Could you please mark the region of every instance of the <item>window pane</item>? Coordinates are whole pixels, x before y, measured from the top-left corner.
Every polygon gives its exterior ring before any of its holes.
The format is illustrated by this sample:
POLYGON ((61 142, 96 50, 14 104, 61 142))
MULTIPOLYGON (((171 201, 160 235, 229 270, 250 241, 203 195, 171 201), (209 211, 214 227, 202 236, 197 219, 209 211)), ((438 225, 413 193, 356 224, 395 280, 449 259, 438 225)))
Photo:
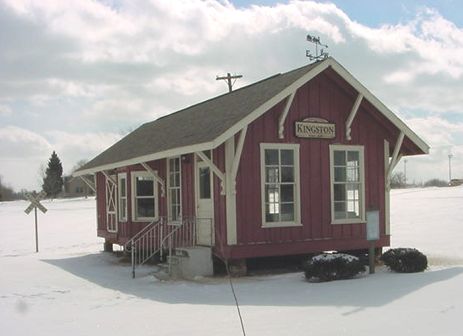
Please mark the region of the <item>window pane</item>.
POLYGON ((278 155, 278 150, 270 149, 266 149, 265 152, 265 164, 268 165, 277 165, 279 164, 278 155))
POLYGON ((353 184, 349 183, 348 185, 347 183, 347 199, 350 200, 356 199, 357 201, 359 198, 359 184, 353 184))
POLYGON ((334 184, 334 201, 344 201, 346 198, 346 194, 345 185, 343 184, 334 184))
POLYGON ((337 166, 345 166, 346 164, 346 155, 345 151, 334 151, 334 165, 337 166))
POLYGON ((118 181, 120 181, 120 195, 123 197, 127 196, 126 195, 126 179, 124 178, 122 178, 118 181))
POLYGON ((281 202, 293 202, 294 200, 294 185, 290 184, 286 185, 282 184, 284 185, 281 185, 281 202))
POLYGON ((153 178, 143 177, 136 177, 136 182, 137 196, 153 196, 154 194, 154 183, 153 178))
POLYGON ((334 170, 334 181, 337 182, 345 182, 346 180, 346 169, 343 167, 335 167, 334 170))
POLYGON ((351 182, 355 182, 359 181, 359 175, 358 168, 346 168, 347 177, 347 181, 351 182))
POLYGON ((345 202, 335 202, 334 205, 335 219, 345 219, 346 217, 346 211, 345 202))
POLYGON ((353 164, 358 165, 359 159, 359 152, 357 151, 348 151, 347 156, 347 160, 348 162, 353 164))
POLYGON ((265 185, 265 201, 268 202, 274 203, 279 201, 279 194, 278 185, 275 184, 265 185))
POLYGON ((281 165, 294 165, 294 159, 293 150, 281 150, 281 165))
POLYGON ((273 183, 277 183, 279 180, 279 171, 278 167, 266 167, 266 182, 273 183))
POLYGON ((171 204, 176 204, 177 202, 177 194, 175 189, 171 189, 170 192, 170 198, 171 204))
POLYGON ((282 167, 281 170, 281 178, 282 182, 294 182, 294 168, 292 167, 282 167))
POLYGON ((154 198, 144 198, 142 199, 136 199, 137 218, 138 217, 154 217, 155 215, 155 211, 154 198))
POLYGON ((281 207, 281 221, 294 221, 294 204, 292 203, 288 204, 282 204, 281 207))
POLYGON ((127 201, 126 199, 120 199, 119 218, 121 220, 125 220, 126 217, 127 201))
POLYGON ((210 173, 210 169, 207 167, 203 167, 199 169, 199 197, 202 199, 209 199, 211 198, 211 194, 210 173))
POLYGON ((270 213, 267 205, 266 220, 266 222, 278 222, 279 220, 279 214, 277 213, 270 213))

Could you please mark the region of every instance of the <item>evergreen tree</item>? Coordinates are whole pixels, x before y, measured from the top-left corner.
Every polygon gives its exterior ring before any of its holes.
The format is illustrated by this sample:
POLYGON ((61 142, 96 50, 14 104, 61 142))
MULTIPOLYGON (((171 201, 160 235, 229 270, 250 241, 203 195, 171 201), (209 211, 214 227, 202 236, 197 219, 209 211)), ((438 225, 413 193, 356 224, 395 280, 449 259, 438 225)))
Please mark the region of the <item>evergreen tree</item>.
POLYGON ((62 190, 63 184, 63 180, 62 176, 63 170, 61 162, 54 150, 49 160, 42 186, 43 189, 46 193, 48 197, 55 198, 62 190))

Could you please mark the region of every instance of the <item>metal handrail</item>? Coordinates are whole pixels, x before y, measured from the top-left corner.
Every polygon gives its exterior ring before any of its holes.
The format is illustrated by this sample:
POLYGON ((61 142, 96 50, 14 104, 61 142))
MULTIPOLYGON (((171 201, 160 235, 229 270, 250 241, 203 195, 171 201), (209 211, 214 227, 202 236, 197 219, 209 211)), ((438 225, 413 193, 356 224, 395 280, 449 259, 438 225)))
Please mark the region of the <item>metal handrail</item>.
MULTIPOLYGON (((168 248, 168 264, 169 274, 171 274, 172 260, 172 249, 180 247, 192 247, 196 246, 198 242, 197 231, 198 218, 194 217, 184 217, 177 221, 171 221, 166 217, 160 217, 156 222, 152 222, 131 238, 125 245, 126 249, 130 249, 132 266, 132 276, 135 277, 135 268, 143 264, 159 252, 162 260, 164 249, 168 248)), ((211 245, 213 245, 214 229, 212 223, 212 219, 203 218, 198 220, 209 220, 211 235, 210 239, 211 245)))
POLYGON ((131 253, 132 277, 135 278, 135 268, 138 266, 143 264, 150 259, 157 253, 158 253, 161 247, 160 243, 162 238, 162 234, 164 223, 163 219, 161 217, 157 222, 152 225, 148 225, 148 229, 145 228, 132 238, 128 243, 130 248, 131 253))
POLYGON ((160 217, 158 220, 154 221, 152 221, 148 224, 141 230, 134 235, 125 245, 125 248, 129 248, 134 244, 132 243, 136 240, 153 226, 157 224, 160 220, 160 217))

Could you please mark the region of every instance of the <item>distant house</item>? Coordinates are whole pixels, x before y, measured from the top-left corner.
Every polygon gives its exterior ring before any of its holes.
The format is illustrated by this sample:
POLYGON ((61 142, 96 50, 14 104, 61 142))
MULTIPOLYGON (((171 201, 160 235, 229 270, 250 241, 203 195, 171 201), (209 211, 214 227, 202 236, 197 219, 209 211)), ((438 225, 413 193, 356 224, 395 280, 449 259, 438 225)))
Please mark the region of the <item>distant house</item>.
POLYGON ((105 238, 107 250, 115 243, 132 248, 141 241, 145 242, 150 255, 159 251, 168 241, 175 247, 193 245, 210 246, 213 256, 245 268, 247 258, 304 254, 328 250, 355 250, 369 248, 366 239, 367 211, 376 211, 379 215, 380 236, 376 246, 381 248, 390 245, 389 203, 389 183, 392 170, 401 157, 429 153, 428 145, 332 57, 285 73, 276 75, 250 85, 205 101, 145 124, 126 136, 75 172, 74 176, 94 173, 97 190, 98 236, 105 238))
POLYGON ((451 179, 449 183, 449 186, 456 186, 463 185, 463 179, 451 179))
MULTIPOLYGON (((66 198, 77 197, 85 197, 92 196, 96 193, 80 178, 78 178, 71 176, 63 176, 63 190, 61 196, 66 198)), ((86 177, 93 182, 93 174, 86 177)))

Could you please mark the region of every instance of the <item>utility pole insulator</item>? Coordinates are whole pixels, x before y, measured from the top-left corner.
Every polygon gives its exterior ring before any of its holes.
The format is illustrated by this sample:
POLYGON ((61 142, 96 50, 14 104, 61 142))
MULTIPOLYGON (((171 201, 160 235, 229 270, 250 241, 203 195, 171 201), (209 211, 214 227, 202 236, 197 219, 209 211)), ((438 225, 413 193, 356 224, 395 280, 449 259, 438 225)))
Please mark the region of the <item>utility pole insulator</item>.
POLYGON ((232 92, 234 83, 236 82, 236 80, 243 77, 242 75, 232 75, 229 73, 228 72, 226 76, 218 76, 217 75, 216 80, 225 80, 227 83, 229 90, 229 92, 232 92), (232 84, 232 79, 234 79, 234 80, 232 84))

